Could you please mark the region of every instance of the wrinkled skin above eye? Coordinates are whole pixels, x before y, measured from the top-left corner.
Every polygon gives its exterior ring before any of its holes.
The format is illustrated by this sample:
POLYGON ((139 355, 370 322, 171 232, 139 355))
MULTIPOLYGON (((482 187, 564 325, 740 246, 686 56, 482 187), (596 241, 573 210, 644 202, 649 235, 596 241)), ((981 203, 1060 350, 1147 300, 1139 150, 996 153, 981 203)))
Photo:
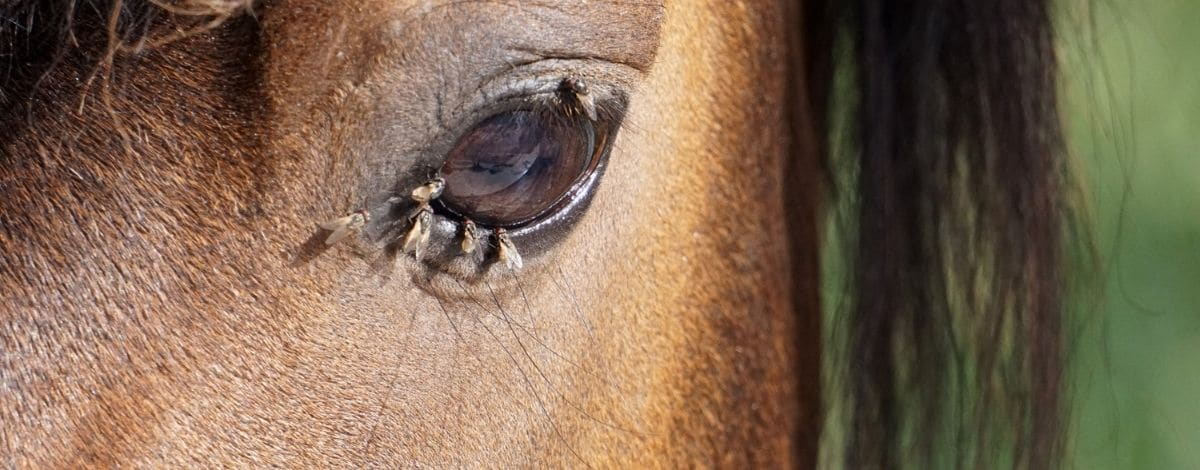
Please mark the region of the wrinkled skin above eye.
POLYGON ((449 209, 486 225, 511 226, 530 221, 552 208, 589 169, 595 154, 595 135, 592 125, 587 120, 571 119, 549 112, 519 110, 499 114, 486 119, 464 135, 447 157, 440 174, 447 180, 442 200, 449 209))

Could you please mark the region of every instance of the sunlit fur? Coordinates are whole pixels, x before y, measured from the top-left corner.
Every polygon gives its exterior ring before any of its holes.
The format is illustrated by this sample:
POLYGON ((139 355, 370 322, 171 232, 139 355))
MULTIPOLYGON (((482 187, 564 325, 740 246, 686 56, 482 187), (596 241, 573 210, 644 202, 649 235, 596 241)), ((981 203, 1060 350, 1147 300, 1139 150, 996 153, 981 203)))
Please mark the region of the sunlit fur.
MULTIPOLYGON (((792 259, 815 268, 815 245, 793 257, 787 229, 813 232, 811 213, 798 227, 786 225, 782 166, 789 153, 786 42, 794 19, 773 3, 570 4, 552 5, 454 2, 431 9, 394 1, 348 2, 271 1, 205 30, 135 50, 139 37, 172 35, 177 21, 201 29, 208 20, 126 2, 114 34, 109 34, 110 4, 77 4, 73 21, 42 23, 48 1, 12 6, 17 25, 33 14, 37 49, 17 51, 36 64, 12 73, 5 91, 0 244, 4 393, 0 394, 0 462, 19 466, 93 465, 232 466, 585 466, 780 465, 812 459, 794 445, 799 419, 796 383, 817 373, 795 363, 792 259), (433 90, 457 93, 453 76, 476 65, 465 49, 428 50, 435 41, 490 41, 519 24, 547 27, 547 44, 615 44, 599 51, 637 71, 627 118, 595 200, 568 236, 545 250, 519 244, 525 267, 472 284, 445 275, 430 277, 409 256, 377 261, 380 242, 352 236, 328 249, 302 250, 318 223, 361 208, 393 168, 367 154, 378 139, 418 137, 433 90), (389 135, 372 134, 382 101, 375 92, 401 97, 389 135)), ((4 21, 6 36, 27 34, 4 21)))
MULTIPOLYGON (((0 5, 0 297, 0 465, 19 467, 349 467, 811 467, 816 465, 821 413, 821 319, 818 299, 818 203, 821 196, 833 36, 818 34, 835 25, 866 34, 871 26, 817 4, 776 1, 567 2, 265 1, 186 0, 178 2, 35 0, 0 5), (376 225, 329 247, 317 224, 405 193, 430 176, 415 160, 475 89, 465 80, 499 51, 580 60, 602 58, 630 73, 608 76, 630 91, 628 112, 595 199, 570 231, 551 241, 522 245, 523 270, 493 269, 473 281, 397 254, 376 225), (529 35, 537 47, 512 52, 509 41, 529 35), (410 169, 422 178, 392 187, 410 169)), ((867 359, 852 361, 856 402, 876 406, 853 423, 891 431, 899 402, 883 400, 895 369, 867 359)), ((865 430, 850 440, 851 464, 888 468, 904 458, 893 452, 905 436, 865 430)), ((1016 216, 1017 227, 1045 230, 1057 207, 1037 207, 1030 220, 1022 208, 988 212, 988 228, 1016 216)), ((864 299, 905 286, 919 296, 938 288, 889 278, 856 282, 854 294, 864 299)), ((906 218, 865 205, 864 214, 885 214, 893 224, 858 240, 885 241, 901 227, 921 235, 928 218, 906 218)), ((1027 237, 1016 239, 1017 266, 1050 283, 1055 258, 1027 255, 1027 237)), ((855 272, 895 271, 898 260, 880 260, 864 247, 855 272)), ((1051 319, 1046 293, 1058 287, 1028 282, 1019 287, 1036 289, 1038 319, 1051 319)), ((869 167, 863 175, 931 170, 928 166, 869 167)), ((430 259, 444 246, 460 259, 457 239, 430 240, 430 259)), ((1027 186, 990 178, 981 189, 1011 190, 1027 186)), ((865 321, 880 321, 888 309, 856 307, 865 321)), ((588 75, 589 92, 600 108, 604 83, 588 75)), ((1053 421, 1045 424, 1021 436, 1054 438, 1053 421)), ((888 115, 883 133, 912 125, 888 115)), ((1054 178, 1041 168, 1002 175, 1054 178)), ((883 347, 858 333, 855 344, 877 352, 883 347)), ((1048 366, 1037 379, 1056 385, 1057 369, 1048 366)), ((1040 120, 1001 128, 1031 133, 1040 120)), ((861 326, 888 339, 900 332, 861 326)), ((1015 271, 1003 270, 995 282, 1013 281, 1015 271)), ((864 155, 890 155, 864 144, 864 155)), ((1028 466, 1050 462, 1039 453, 1028 466)), ((874 80, 866 91, 889 87, 874 80)))

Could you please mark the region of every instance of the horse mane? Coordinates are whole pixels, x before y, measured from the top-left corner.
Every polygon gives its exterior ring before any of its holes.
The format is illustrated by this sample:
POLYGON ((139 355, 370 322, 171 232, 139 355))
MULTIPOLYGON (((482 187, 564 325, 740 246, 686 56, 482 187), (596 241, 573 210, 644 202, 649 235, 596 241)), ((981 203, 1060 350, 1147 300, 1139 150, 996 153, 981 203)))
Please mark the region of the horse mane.
POLYGON ((1057 105, 1056 63, 1051 2, 1022 0, 941 1, 813 0, 807 7, 804 31, 809 62, 808 91, 815 110, 827 110, 823 123, 828 168, 843 209, 838 227, 847 269, 845 305, 827 314, 827 341, 842 346, 828 363, 824 465, 849 468, 962 468, 975 467, 1058 468, 1064 445, 1064 313, 1068 171, 1057 105))

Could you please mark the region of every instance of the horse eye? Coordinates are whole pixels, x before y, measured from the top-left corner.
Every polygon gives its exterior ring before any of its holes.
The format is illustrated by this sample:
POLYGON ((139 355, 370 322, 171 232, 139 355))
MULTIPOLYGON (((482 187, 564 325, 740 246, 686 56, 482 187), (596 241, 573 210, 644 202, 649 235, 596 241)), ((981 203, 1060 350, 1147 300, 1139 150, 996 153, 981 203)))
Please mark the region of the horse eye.
POLYGON ((592 122, 581 116, 571 116, 552 111, 514 110, 497 114, 482 121, 462 136, 450 152, 440 171, 445 180, 445 188, 439 202, 450 211, 484 225, 499 227, 519 227, 547 215, 562 204, 586 176, 596 169, 604 149, 598 147, 597 133, 592 122))

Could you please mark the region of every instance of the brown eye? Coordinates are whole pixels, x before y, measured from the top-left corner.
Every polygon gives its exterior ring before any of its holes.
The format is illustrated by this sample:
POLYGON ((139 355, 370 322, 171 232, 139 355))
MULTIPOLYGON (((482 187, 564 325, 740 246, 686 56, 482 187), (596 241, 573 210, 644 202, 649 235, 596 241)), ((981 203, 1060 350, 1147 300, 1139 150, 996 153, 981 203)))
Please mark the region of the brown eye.
POLYGON ((514 227, 528 223, 553 210, 583 178, 596 168, 598 158, 596 132, 590 120, 546 111, 516 110, 495 115, 478 124, 461 138, 449 154, 441 170, 446 185, 440 201, 450 211, 485 225, 500 227, 514 227))

